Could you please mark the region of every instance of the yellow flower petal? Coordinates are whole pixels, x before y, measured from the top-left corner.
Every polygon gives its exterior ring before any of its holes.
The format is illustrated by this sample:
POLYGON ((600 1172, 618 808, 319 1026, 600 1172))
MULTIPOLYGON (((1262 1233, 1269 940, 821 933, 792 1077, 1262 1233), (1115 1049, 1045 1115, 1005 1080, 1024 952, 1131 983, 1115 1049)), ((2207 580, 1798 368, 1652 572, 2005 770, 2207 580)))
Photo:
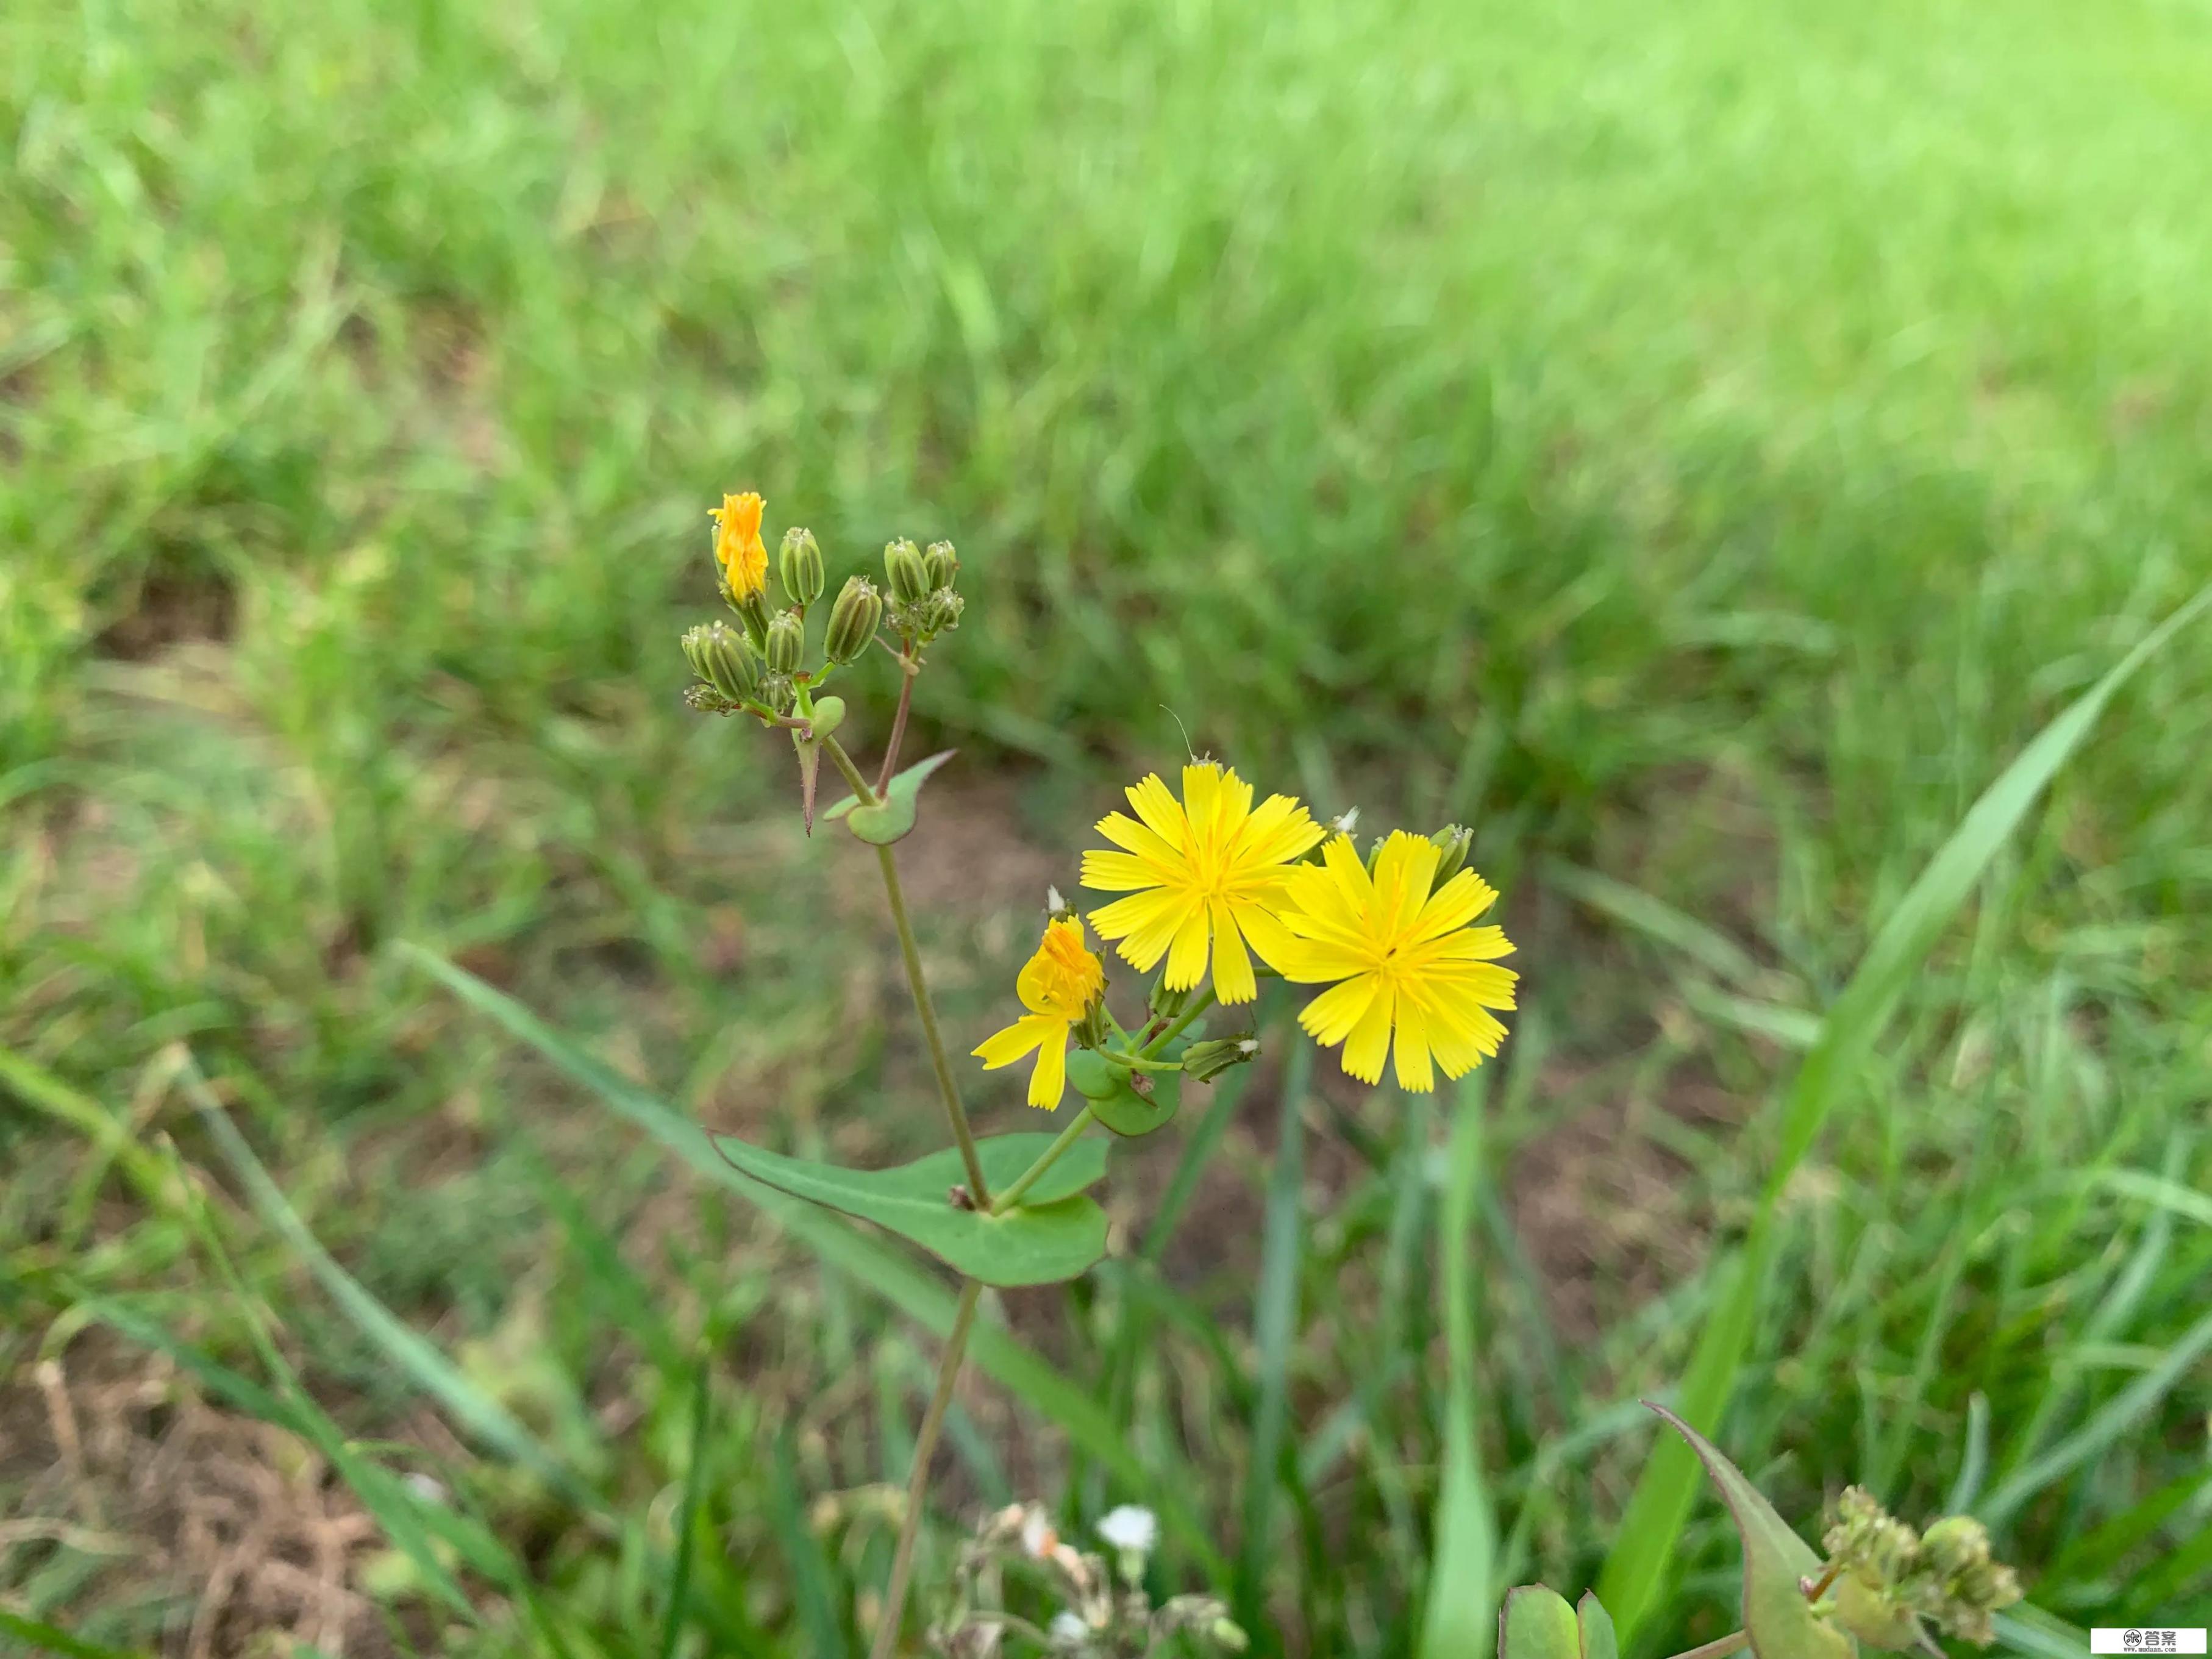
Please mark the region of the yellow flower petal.
POLYGON ((998 1069, 1018 1060, 1043 1042, 1054 1027, 1060 1024, 1034 1014, 1025 1014, 1012 1025, 994 1033, 970 1052, 983 1061, 985 1069, 998 1069))
POLYGON ((1340 1063, 1346 1073, 1370 1085, 1378 1083, 1389 1050, 1396 999, 1393 989, 1385 982, 1377 982, 1372 1000, 1346 1041, 1340 1063))
POLYGON ((1212 933, 1212 985, 1217 1000, 1224 1004, 1239 1004, 1253 1000, 1256 995, 1256 979, 1229 900, 1215 899, 1210 906, 1210 919, 1212 933))
POLYGON ((1158 861, 1130 853, 1090 849, 1082 855, 1082 884, 1093 890, 1115 892, 1139 890, 1160 885, 1168 876, 1158 861))
POLYGON ((1049 1110, 1057 1109, 1064 1092, 1067 1027, 1061 1024, 1054 1039, 1044 1042, 1039 1049, 1037 1061, 1032 1073, 1026 1098, 1030 1106, 1049 1110))
POLYGON ((1188 825, 1185 811, 1157 774, 1150 775, 1125 793, 1143 824, 1163 840, 1175 852, 1180 854, 1185 849, 1188 825))
POLYGON ((1375 975, 1364 974, 1339 983, 1310 1001, 1300 1014, 1300 1024, 1323 1046, 1334 1046, 1347 1038, 1374 1001, 1379 985, 1375 975))
POLYGON ((1205 902, 1194 902, 1172 938, 1164 981, 1170 988, 1194 988, 1206 972, 1209 916, 1205 902))

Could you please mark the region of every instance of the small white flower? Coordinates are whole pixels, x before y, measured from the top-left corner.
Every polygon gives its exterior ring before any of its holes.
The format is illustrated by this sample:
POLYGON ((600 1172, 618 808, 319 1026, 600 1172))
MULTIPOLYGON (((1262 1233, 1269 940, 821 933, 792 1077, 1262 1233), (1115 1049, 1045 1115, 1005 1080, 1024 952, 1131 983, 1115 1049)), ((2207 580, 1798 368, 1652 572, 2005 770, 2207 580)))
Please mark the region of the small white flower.
POLYGON ((1330 823, 1328 827, 1336 834, 1351 835, 1356 828, 1359 816, 1359 808, 1355 805, 1347 809, 1330 823))
POLYGON ((1079 1650, 1087 1643, 1090 1634, 1089 1628, 1082 1619, 1072 1612, 1063 1610, 1054 1616, 1048 1628, 1048 1637, 1056 1648, 1079 1650))
POLYGON ((1110 1511, 1099 1521, 1097 1529, 1100 1538, 1117 1550, 1149 1553, 1157 1545, 1158 1532, 1157 1518, 1149 1509, 1126 1504, 1110 1511))

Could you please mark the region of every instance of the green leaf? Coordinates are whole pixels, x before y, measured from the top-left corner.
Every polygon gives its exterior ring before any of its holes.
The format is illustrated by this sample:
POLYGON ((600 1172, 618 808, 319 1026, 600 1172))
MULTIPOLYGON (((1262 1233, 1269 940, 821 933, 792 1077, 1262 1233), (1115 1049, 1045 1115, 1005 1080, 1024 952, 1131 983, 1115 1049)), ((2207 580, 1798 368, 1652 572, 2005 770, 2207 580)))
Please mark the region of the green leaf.
POLYGON ((875 805, 861 806, 856 797, 848 796, 827 809, 823 815, 825 820, 844 819, 850 832, 860 840, 876 845, 889 845, 908 836, 915 826, 920 789, 931 775, 957 751, 945 750, 924 759, 892 778, 884 792, 884 799, 875 805))
MULTIPOLYGON (((1492 1586, 1498 1575, 1495 1524, 1480 1467, 1477 1434, 1475 1310, 1480 1294, 1475 1255, 1476 1196, 1483 1161, 1482 1132, 1486 1079, 1478 1071, 1462 1083, 1450 1145, 1448 1180, 1437 1223, 1446 1341, 1443 1484, 1434 1511, 1435 1552, 1424 1618, 1421 1653, 1428 1659, 1477 1651, 1492 1615, 1492 1586)), ((1559 1604, 1572 1629, 1573 1616, 1562 1601, 1559 1604)))
MULTIPOLYGON (((958 1150, 951 1148, 892 1170, 852 1170, 774 1153, 732 1138, 715 1137, 714 1145, 739 1170, 787 1194, 875 1223, 922 1246, 968 1277, 1003 1287, 1056 1283, 1079 1276, 1104 1255, 1107 1228, 1103 1210, 1080 1194, 1105 1174, 1105 1142, 1080 1139, 1037 1181, 1020 1204, 999 1217, 956 1206, 947 1194, 965 1178, 958 1150)), ((1045 1133, 1018 1133, 986 1139, 976 1143, 986 1178, 994 1189, 1010 1186, 1054 1140, 1045 1133)))
MULTIPOLYGON (((1854 975, 1832 1006, 1784 1099, 1780 1147, 1741 1252, 1716 1265, 1712 1308, 1679 1394, 1683 1420, 1711 1428, 1720 1419, 1751 1339, 1761 1289, 1773 1255, 1780 1194, 1884 1026, 1895 1000, 1966 899, 2000 848, 2088 732, 2111 698, 2145 661, 2212 604, 2209 586, 2168 617, 2087 691, 2041 731, 1986 790, 1885 920, 1854 975)), ((1696 1482, 1696 1462, 1688 1447, 1667 1440, 1654 1449, 1624 1513, 1598 1588, 1625 1633, 1631 1635, 1653 1603, 1690 1509, 1696 1482)))
MULTIPOLYGON (((1581 1640, 1576 1612, 1564 1598, 1541 1584, 1513 1588, 1506 1595, 1498 1621, 1498 1659, 1581 1659, 1581 1640)), ((1471 1653, 1473 1650, 1463 1648, 1437 1650, 1438 1655, 1471 1653)))
POLYGON ((64 1656, 70 1659, 143 1659, 143 1656, 134 1650, 115 1649, 88 1642, 56 1626, 19 1615, 0 1607, 0 1634, 6 1634, 32 1649, 64 1656))
POLYGON ((1852 1659, 1856 1650, 1850 1638, 1829 1620, 1815 1613, 1799 1581, 1820 1576, 1821 1559, 1803 1541, 1733 1462, 1681 1419, 1662 1407, 1645 1402, 1682 1435, 1721 1492, 1743 1544, 1742 1618, 1754 1659, 1852 1659))
POLYGON ((1149 1102, 1134 1091, 1127 1069, 1113 1066, 1091 1051, 1078 1049, 1067 1056, 1068 1078, 1092 1109, 1094 1117, 1115 1134, 1134 1139, 1154 1132, 1172 1121, 1179 1110, 1182 1073, 1170 1072, 1148 1073, 1154 1094, 1149 1102))
POLYGON ((1613 1622, 1595 1591, 1586 1591, 1577 1605, 1582 1659, 1619 1659, 1618 1639, 1613 1622))
MULTIPOLYGON (((401 941, 395 950, 603 1101, 616 1115, 651 1136, 698 1176, 744 1197, 811 1248, 825 1264, 850 1277, 941 1338, 951 1330, 956 1298, 937 1276, 813 1206, 747 1176, 719 1155, 701 1127, 672 1105, 629 1081, 548 1026, 526 1006, 420 946, 401 941)), ((1168 1484, 1137 1457, 1091 1390, 1079 1385, 1003 1328, 978 1320, 969 1340, 969 1355, 984 1371, 1066 1431, 1072 1443, 1104 1466, 1158 1514, 1165 1528, 1215 1581, 1227 1577, 1228 1565, 1178 1486, 1168 1484)))

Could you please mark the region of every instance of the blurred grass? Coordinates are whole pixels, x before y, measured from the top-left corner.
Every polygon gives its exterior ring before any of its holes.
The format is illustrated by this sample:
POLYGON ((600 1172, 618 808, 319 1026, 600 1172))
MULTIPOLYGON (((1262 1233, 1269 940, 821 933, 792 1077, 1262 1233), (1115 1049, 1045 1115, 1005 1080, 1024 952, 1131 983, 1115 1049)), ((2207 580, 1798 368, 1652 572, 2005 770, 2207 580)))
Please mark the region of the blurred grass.
MULTIPOLYGON (((458 1507, 420 1512, 503 1605, 477 1634, 422 1615, 419 1567, 380 1558, 409 1639, 454 1650, 659 1651, 703 1343, 720 1489, 702 1494, 685 1605, 717 1641, 806 1652, 858 1635, 890 1543, 868 1498, 928 1383, 909 1334, 459 1021, 382 948, 420 939, 544 1009, 692 1108, 803 1148, 877 1156, 918 1142, 896 987, 853 973, 864 929, 830 848, 802 848, 774 757, 677 707, 680 623, 706 613, 705 507, 753 483, 862 563, 893 532, 958 542, 969 619, 924 684, 924 732, 1024 779, 1022 830, 1058 849, 1127 763, 1158 766, 1194 738, 1330 810, 1478 825, 1478 861, 1509 888, 1529 997, 1472 1196, 1492 1235, 1473 1394, 1504 1582, 1592 1576, 1649 1440, 1616 1407, 1685 1363, 1716 1286, 1700 1269, 1750 1218, 1780 1125, 1758 1109, 1873 928, 2027 738, 2212 574, 2212 19, 2199 6, 27 4, 0 13, 0 1364, 22 1375, 113 1305, 238 1411, 258 1317, 222 1296, 167 1170, 141 1139, 172 1128, 203 1168, 170 1045, 188 1041, 289 1205, 620 1521, 590 1522, 522 1474, 424 1431, 392 1358, 321 1302, 296 1256, 215 1197, 240 1275, 267 1300, 313 1396, 267 1392, 308 1451, 326 1422, 386 1437, 458 1507), (1584 1277, 1664 1270, 1574 1315, 1529 1245, 1524 1156, 1580 1132, 1624 1169, 1659 1164, 1692 1237, 1655 1268, 1595 1214, 1584 1277)), ((2211 1597, 2205 1420, 2212 656, 2200 639, 2147 667, 1909 990, 1786 1195, 1752 1364, 1721 1437, 1778 1498, 1876 1473, 1907 1511, 1951 1492, 1972 1401, 2005 1542, 2049 1609, 2082 1625, 2211 1597)), ((1272 1579, 1295 1650, 1407 1652, 1451 1418, 1430 1274, 1409 1260, 1444 1169, 1425 1118, 1387 1098, 1309 1102, 1305 1223, 1263 1352, 1251 1346, 1278 1085, 1251 1091, 1173 1254, 1150 1249, 1019 1332, 1075 1377, 1109 1376, 1115 1426, 1272 1579), (1248 1467, 1280 1433, 1281 1491, 1248 1467), (1236 1537, 1236 1516, 1268 1522, 1279 1547, 1236 1537)), ((107 1644, 187 1641, 192 1612, 153 1569, 43 1536, 0 1547, 10 1614, 107 1644)), ((933 918, 951 1018, 981 1017, 1017 921, 996 889, 933 918)), ((1060 1495, 1055 1453, 995 1421, 950 1425, 973 1490, 1060 1495)), ((1708 1505, 1667 1612, 1638 1638, 1720 1633, 1726 1545, 1708 1505)), ((0 1464, 0 1507, 48 1505, 40 1476, 0 1464)), ((1094 1473, 1064 1494, 1072 1523, 1120 1489, 1094 1473)))

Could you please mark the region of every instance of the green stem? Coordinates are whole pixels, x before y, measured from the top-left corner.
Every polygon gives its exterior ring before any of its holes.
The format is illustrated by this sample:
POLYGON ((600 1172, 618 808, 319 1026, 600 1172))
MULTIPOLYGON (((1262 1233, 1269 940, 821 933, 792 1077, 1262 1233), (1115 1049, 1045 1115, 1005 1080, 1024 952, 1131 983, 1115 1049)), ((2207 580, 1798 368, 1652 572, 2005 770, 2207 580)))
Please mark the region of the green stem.
POLYGON ((1170 1073, 1183 1070, 1182 1063, 1178 1061, 1162 1061, 1104 1048, 1093 1050, 1103 1061, 1128 1071, 1152 1073, 1170 1073))
POLYGON ((1093 1108, 1087 1103, 1048 1148, 990 1206, 990 1214, 1000 1215, 1014 1206, 1045 1172, 1073 1146, 1092 1120, 1093 1108))
POLYGON ((1215 999, 1211 987, 1194 1000, 1191 1005, 1159 1035, 1146 1044, 1142 1054, 1148 1058, 1155 1055, 1195 1019, 1212 1006, 1215 999))
MULTIPOLYGON (((876 849, 890 908, 899 940, 905 971, 932 1060, 943 1103, 969 1178, 969 1194, 979 1209, 990 1206, 990 1195, 975 1141, 936 1018, 890 846, 879 844, 876 849)), ((823 748, 864 806, 876 805, 878 798, 833 735, 822 738, 823 748)))
POLYGON ((911 1581, 915 1551, 921 1521, 933 1455, 953 1393, 981 1288, 979 1280, 963 1280, 952 1328, 944 1348, 935 1389, 919 1431, 907 1487, 905 1505, 881 1620, 871 1648, 871 1659, 891 1659, 896 1650, 905 1601, 911 1581))

